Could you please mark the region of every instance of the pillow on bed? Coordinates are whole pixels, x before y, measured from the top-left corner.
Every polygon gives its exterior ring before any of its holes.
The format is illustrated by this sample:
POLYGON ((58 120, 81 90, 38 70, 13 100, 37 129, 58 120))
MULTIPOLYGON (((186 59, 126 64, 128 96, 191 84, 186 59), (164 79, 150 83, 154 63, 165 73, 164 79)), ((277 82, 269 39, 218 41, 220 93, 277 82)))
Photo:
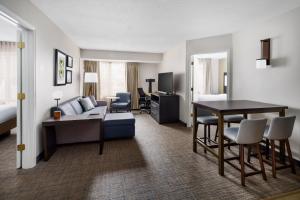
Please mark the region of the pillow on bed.
POLYGON ((94 108, 95 108, 95 107, 92 102, 90 98, 88 97, 80 99, 80 102, 83 107, 85 111, 88 111, 94 108))

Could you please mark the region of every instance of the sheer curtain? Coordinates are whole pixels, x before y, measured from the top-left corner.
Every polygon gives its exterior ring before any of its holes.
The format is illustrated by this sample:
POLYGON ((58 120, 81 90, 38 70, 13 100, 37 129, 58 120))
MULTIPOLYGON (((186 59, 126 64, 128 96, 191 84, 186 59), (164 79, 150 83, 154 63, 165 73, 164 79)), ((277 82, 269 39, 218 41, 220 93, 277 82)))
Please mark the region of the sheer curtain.
POLYGON ((211 63, 211 59, 195 59, 194 68, 194 95, 200 95, 211 94, 212 92, 212 82, 211 63))
POLYGON ((100 97, 102 99, 104 99, 109 96, 115 96, 117 92, 125 92, 127 91, 126 70, 126 63, 124 62, 105 62, 101 61, 100 63, 99 61, 100 79, 100 92, 101 90, 100 97))
POLYGON ((0 103, 3 102, 5 103, 12 102, 16 101, 17 93, 17 47, 15 42, 10 42, 0 41, 0 103))

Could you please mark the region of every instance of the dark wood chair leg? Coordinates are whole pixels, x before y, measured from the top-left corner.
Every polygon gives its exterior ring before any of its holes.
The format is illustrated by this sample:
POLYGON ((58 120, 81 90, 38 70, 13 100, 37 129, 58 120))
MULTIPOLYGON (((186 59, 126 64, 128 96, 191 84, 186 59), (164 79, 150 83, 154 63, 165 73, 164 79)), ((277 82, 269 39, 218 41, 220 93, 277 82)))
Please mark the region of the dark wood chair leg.
POLYGON ((272 157, 272 174, 275 179, 276 177, 276 163, 275 148, 275 144, 274 140, 272 140, 270 141, 271 145, 272 157))
POLYGON ((251 161, 251 152, 252 150, 251 145, 248 145, 247 159, 247 162, 250 163, 251 161))
POLYGON ((245 185, 245 173, 244 169, 245 171, 244 160, 244 145, 242 144, 240 145, 239 146, 239 153, 240 157, 241 173, 241 183, 244 187, 245 185))
MULTIPOLYGON (((207 145, 207 125, 204 125, 204 144, 207 145)), ((207 151, 204 147, 204 153, 207 153, 207 151)))
POLYGON ((199 125, 200 124, 196 123, 195 128, 196 134, 198 131, 198 129, 199 125))
POLYGON ((230 139, 228 139, 228 147, 227 147, 229 151, 230 149, 230 139))
POLYGON ((285 140, 285 142, 287 150, 289 160, 291 167, 292 173, 296 174, 295 166, 294 161, 292 157, 292 155, 290 147, 289 140, 287 140, 289 139, 285 140))
POLYGON ((215 134, 214 141, 217 142, 218 132, 218 126, 217 126, 215 134))
POLYGON ((208 125, 208 142, 210 142, 211 136, 210 138, 210 133, 211 127, 212 126, 208 125))
POLYGON ((270 143, 269 145, 269 139, 266 139, 266 143, 265 146, 266 144, 265 149, 265 155, 266 159, 269 159, 269 147, 270 143))
POLYGON ((258 156, 261 169, 262 176, 264 180, 268 180, 267 179, 264 166, 262 156, 260 150, 260 146, 258 142, 256 145, 256 149, 258 156))

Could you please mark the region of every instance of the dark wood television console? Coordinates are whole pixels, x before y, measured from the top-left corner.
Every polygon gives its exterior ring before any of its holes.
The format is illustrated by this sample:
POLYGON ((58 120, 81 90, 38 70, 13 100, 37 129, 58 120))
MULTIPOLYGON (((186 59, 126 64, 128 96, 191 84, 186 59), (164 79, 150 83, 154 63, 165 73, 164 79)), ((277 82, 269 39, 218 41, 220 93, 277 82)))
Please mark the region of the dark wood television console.
POLYGON ((177 95, 170 95, 155 93, 156 94, 151 94, 151 116, 159 123, 165 123, 178 122, 179 120, 179 96, 177 95))

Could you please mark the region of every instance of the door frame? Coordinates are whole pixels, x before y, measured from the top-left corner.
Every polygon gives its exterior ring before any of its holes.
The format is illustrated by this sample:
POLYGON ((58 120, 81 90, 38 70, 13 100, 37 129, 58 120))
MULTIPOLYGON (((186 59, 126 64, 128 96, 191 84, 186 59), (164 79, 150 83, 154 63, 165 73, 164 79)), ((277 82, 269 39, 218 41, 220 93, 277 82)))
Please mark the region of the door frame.
POLYGON ((228 100, 232 99, 232 95, 231 91, 232 85, 232 65, 231 61, 232 59, 231 50, 229 49, 220 49, 222 50, 217 50, 210 52, 205 52, 193 53, 191 56, 187 57, 186 77, 186 83, 187 87, 186 98, 187 99, 186 104, 187 111, 186 114, 187 123, 187 127, 192 127, 192 119, 191 114, 192 104, 191 99, 192 101, 191 90, 192 81, 191 72, 191 66, 193 62, 194 55, 203 54, 212 54, 222 52, 226 52, 227 54, 227 86, 228 84, 227 91, 227 100, 228 100))
MULTIPOLYGON (((21 63, 22 69, 22 92, 25 93, 25 98, 22 102, 23 106, 22 107, 22 138, 20 138, 20 133, 17 133, 17 142, 23 141, 21 142, 25 145, 25 149, 22 153, 22 156, 18 155, 20 153, 17 153, 17 162, 16 167, 25 169, 34 167, 36 164, 37 131, 36 114, 36 60, 35 43, 36 39, 35 32, 35 28, 30 24, 14 13, 5 7, 0 4, 0 14, 5 16, 18 26, 21 32, 21 36, 22 40, 25 44, 25 48, 22 49, 21 63)), ((20 116, 20 112, 18 112, 17 115, 18 124, 20 124, 19 120, 20 116)), ((18 109, 20 108, 18 99, 18 109)), ((18 85, 18 93, 20 88, 18 85)))

